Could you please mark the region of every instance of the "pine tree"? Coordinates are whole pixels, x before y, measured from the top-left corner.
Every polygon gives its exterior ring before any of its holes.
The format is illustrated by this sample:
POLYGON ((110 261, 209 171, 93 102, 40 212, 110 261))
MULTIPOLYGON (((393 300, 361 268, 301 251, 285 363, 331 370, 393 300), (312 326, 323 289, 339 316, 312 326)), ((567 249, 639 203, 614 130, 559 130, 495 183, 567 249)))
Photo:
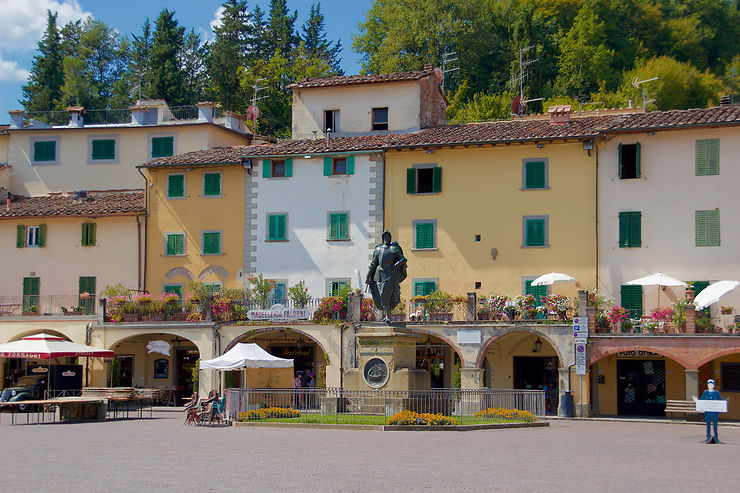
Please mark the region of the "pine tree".
POLYGON ((267 48, 270 57, 277 51, 284 56, 288 56, 293 49, 298 43, 299 39, 295 32, 295 22, 297 18, 297 10, 291 15, 288 10, 287 5, 287 0, 270 0, 270 11, 268 20, 267 41, 267 48))
POLYGON ((319 58, 325 60, 333 69, 338 74, 343 74, 340 66, 341 60, 339 56, 341 52, 341 39, 332 44, 327 41, 327 35, 325 31, 325 25, 324 16, 321 10, 321 2, 311 5, 309 17, 303 25, 301 39, 305 46, 306 51, 310 57, 319 58))
POLYGON ((22 88, 23 94, 22 103, 26 111, 50 111, 58 108, 60 103, 61 91, 64 79, 62 61, 61 39, 57 26, 57 14, 47 10, 47 29, 38 44, 38 54, 34 57, 29 82, 22 88))
POLYGON ((184 104, 185 99, 184 82, 184 74, 179 63, 184 44, 184 27, 180 26, 174 16, 174 11, 163 9, 156 21, 151 52, 151 67, 149 71, 151 75, 151 97, 165 99, 170 106, 178 106, 184 104))
POLYGON ((223 3, 224 10, 221 17, 221 24, 214 29, 215 40, 209 47, 207 63, 211 80, 211 88, 217 101, 221 103, 223 109, 235 111, 239 110, 241 101, 239 95, 240 84, 239 79, 239 69, 244 67, 250 47, 251 36, 250 19, 246 1, 240 0, 229 0, 223 3))
POLYGON ((142 27, 142 32, 140 36, 132 35, 132 42, 130 52, 130 60, 128 72, 129 76, 134 79, 135 95, 138 99, 149 98, 151 93, 151 75, 149 72, 151 65, 151 55, 153 42, 150 21, 148 17, 142 27))
POLYGON ((207 47, 202 41, 200 35, 196 33, 192 29, 185 37, 181 61, 181 65, 184 75, 185 103, 191 105, 201 101, 205 90, 207 75, 205 62, 207 55, 207 47))
POLYGON ((270 45, 267 34, 268 30, 267 22, 265 19, 265 12, 256 4, 251 14, 250 37, 247 53, 247 57, 246 62, 249 67, 257 60, 268 61, 274 53, 274 50, 270 51, 270 45))

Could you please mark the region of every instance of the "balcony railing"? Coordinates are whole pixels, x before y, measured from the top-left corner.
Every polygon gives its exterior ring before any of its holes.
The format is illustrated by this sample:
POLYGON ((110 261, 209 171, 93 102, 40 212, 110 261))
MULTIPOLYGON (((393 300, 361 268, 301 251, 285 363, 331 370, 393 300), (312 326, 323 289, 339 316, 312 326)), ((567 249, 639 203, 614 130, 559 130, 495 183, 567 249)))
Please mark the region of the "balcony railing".
POLYGON ((29 295, 25 296, 0 296, 0 316, 54 316, 58 315, 87 316, 97 314, 97 304, 95 296, 65 295, 29 295))

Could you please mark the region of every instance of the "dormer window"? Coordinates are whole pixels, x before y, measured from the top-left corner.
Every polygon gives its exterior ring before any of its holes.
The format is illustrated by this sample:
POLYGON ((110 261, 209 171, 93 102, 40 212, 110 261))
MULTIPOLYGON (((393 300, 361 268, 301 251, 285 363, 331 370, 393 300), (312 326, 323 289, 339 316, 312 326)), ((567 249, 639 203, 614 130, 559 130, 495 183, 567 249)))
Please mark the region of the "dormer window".
POLYGON ((388 107, 382 108, 372 108, 372 130, 388 130, 388 107))
POLYGON ((326 110, 324 113, 324 127, 323 129, 324 133, 331 131, 333 133, 339 132, 339 110, 326 110))

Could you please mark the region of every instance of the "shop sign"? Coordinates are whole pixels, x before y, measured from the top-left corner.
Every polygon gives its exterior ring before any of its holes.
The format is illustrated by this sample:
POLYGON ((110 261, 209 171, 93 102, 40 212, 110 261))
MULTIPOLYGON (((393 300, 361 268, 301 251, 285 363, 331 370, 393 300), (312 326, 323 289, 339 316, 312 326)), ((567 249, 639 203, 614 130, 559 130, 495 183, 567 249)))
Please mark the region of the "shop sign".
POLYGON ((76 375, 77 374, 73 371, 63 371, 61 375, 65 377, 72 377, 76 375))
POLYGON ((250 320, 306 320, 310 318, 310 313, 308 309, 287 309, 284 305, 276 304, 269 309, 263 310, 249 310, 246 317, 250 320))
POLYGON ((48 372, 48 368, 46 367, 35 367, 31 369, 31 373, 34 374, 42 373, 46 373, 48 372))
POLYGON ((617 358, 643 358, 647 357, 654 358, 662 358, 663 355, 647 351, 637 350, 630 351, 625 351, 616 353, 617 358))
POLYGON ((165 341, 161 340, 154 340, 156 341, 151 341, 147 344, 146 348, 150 354, 154 352, 162 354, 170 357, 170 352, 171 344, 165 341))

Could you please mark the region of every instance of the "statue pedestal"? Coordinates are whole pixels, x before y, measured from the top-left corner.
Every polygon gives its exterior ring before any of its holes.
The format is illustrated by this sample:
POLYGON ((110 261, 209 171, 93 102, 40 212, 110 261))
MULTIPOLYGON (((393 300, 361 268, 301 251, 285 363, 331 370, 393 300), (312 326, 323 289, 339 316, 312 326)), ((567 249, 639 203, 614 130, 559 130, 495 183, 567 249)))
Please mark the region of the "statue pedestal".
POLYGON ((430 388, 431 379, 428 371, 416 369, 416 344, 419 336, 408 331, 400 325, 373 324, 364 327, 355 335, 358 349, 358 368, 351 369, 345 372, 344 379, 344 388, 348 390, 425 390, 430 388))

